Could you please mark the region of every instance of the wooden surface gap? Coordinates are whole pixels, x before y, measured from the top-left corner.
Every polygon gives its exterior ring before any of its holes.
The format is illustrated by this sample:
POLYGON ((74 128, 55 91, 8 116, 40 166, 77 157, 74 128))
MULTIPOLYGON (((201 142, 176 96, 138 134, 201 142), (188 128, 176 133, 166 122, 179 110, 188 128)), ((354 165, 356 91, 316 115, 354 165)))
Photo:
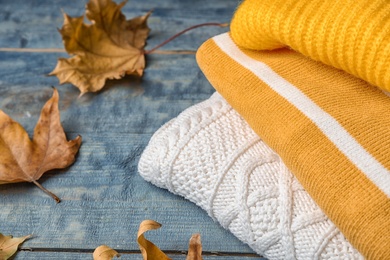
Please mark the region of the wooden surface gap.
POLYGON ((65 49, 61 48, 0 48, 0 52, 18 52, 37 53, 64 53, 65 51, 65 49))
MULTIPOLYGON (((20 248, 19 251, 38 252, 45 252, 68 253, 81 253, 92 254, 94 251, 94 249, 61 248, 20 248)), ((226 252, 204 251, 203 250, 202 255, 203 256, 217 256, 224 257, 222 256, 254 257, 259 258, 259 255, 258 255, 254 253, 248 253, 226 252)), ((176 250, 162 250, 168 255, 187 255, 188 251, 176 250)), ((131 255, 132 254, 140 254, 140 250, 131 250, 119 249, 115 249, 118 253, 123 254, 131 255)))
MULTIPOLYGON (((0 48, 0 52, 13 52, 32 53, 66 53, 65 49, 61 48, 0 48)), ((179 55, 186 54, 193 55, 197 52, 193 50, 157 50, 152 53, 153 54, 170 55, 181 54, 179 55)))

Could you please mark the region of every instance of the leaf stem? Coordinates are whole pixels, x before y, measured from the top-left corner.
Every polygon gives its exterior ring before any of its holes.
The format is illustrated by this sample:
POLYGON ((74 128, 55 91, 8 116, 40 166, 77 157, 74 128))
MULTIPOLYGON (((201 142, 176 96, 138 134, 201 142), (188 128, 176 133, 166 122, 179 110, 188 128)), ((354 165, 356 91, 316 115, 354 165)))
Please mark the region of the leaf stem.
POLYGON ((225 27, 229 25, 226 23, 203 23, 201 24, 195 25, 188 28, 174 35, 163 42, 150 50, 145 50, 144 54, 150 54, 161 47, 168 43, 179 36, 193 29, 205 26, 216 26, 225 27))
POLYGON ((48 190, 45 188, 39 183, 35 180, 31 181, 39 188, 43 191, 49 195, 58 203, 62 202, 61 201, 61 199, 53 193, 48 190))

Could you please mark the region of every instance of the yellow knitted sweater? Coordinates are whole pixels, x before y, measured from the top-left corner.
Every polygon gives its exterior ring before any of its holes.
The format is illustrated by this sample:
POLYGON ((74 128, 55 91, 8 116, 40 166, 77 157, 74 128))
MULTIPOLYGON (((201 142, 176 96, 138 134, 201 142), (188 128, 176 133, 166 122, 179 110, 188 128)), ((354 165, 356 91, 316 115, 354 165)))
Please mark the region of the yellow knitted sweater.
POLYGON ((283 161, 329 218, 335 223, 352 245, 368 259, 390 259, 390 116, 390 97, 378 88, 390 91, 390 5, 389 1, 369 0, 245 0, 237 10, 231 23, 231 33, 214 37, 202 45, 197 52, 197 59, 200 67, 212 85, 245 119, 257 134, 273 149, 279 154, 283 161))
POLYGON ((287 46, 313 59, 343 70, 385 90, 390 91, 390 2, 385 0, 245 0, 235 14, 231 26, 231 35, 233 39, 240 47, 258 50, 270 50, 287 46))

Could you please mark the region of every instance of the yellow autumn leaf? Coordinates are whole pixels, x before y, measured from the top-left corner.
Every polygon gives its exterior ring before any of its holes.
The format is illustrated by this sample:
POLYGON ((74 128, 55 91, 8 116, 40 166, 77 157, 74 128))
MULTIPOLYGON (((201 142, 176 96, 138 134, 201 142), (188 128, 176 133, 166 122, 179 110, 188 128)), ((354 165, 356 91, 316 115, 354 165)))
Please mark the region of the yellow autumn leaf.
POLYGON ((63 41, 66 51, 72 56, 68 59, 60 58, 55 68, 49 75, 56 75, 61 83, 70 83, 78 87, 82 94, 88 92, 96 92, 103 88, 105 83, 106 79, 118 79, 127 74, 142 76, 145 65, 144 48, 150 29, 147 25, 147 20, 151 12, 139 17, 127 20, 121 11, 126 2, 117 4, 111 0, 91 0, 86 6, 86 16, 91 22, 91 24, 84 24, 84 16, 78 17, 71 17, 65 14, 63 27, 59 31, 62 36, 63 41))
POLYGON ((94 260, 109 260, 113 259, 115 256, 118 257, 121 255, 118 252, 111 248, 106 245, 101 245, 94 250, 93 257, 94 260))
POLYGON ((142 221, 139 227, 137 238, 138 243, 144 260, 167 260, 171 259, 164 253, 155 245, 144 237, 144 233, 150 230, 154 230, 160 228, 161 224, 153 220, 145 220, 143 221, 142 221))
POLYGON ((199 233, 195 234, 193 234, 189 241, 189 246, 188 253, 186 259, 187 260, 202 260, 202 249, 201 238, 199 233))
POLYGON ((31 237, 31 235, 20 237, 4 236, 4 235, 0 233, 0 260, 6 260, 8 259, 15 254, 17 250, 19 245, 25 241, 27 239, 31 237))

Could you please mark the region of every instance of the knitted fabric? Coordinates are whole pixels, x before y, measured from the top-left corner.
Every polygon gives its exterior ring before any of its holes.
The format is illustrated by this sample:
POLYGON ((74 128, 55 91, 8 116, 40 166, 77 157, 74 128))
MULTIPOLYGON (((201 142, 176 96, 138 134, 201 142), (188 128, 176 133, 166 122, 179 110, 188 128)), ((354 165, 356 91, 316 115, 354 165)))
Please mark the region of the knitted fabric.
POLYGON ((240 116, 217 92, 209 99, 188 109, 165 125, 155 133, 141 157, 139 164, 139 172, 148 181, 160 187, 165 188, 192 201, 205 210, 225 228, 229 230, 241 240, 251 246, 257 253, 271 259, 363 259, 361 255, 350 245, 331 221, 327 218, 285 166, 278 156, 260 139, 240 116))
POLYGON ((288 168, 297 178, 305 189, 324 212, 336 225, 356 249, 369 259, 390 259, 390 118, 387 114, 390 110, 390 98, 377 88, 342 71, 309 59, 294 51, 285 49, 273 51, 253 51, 240 49, 226 33, 210 39, 198 49, 197 58, 199 65, 210 82, 235 110, 241 114, 253 129, 282 159, 288 168))
POLYGON ((377 86, 388 91, 390 90, 390 3, 386 0, 245 0, 237 10, 231 23, 232 38, 240 47, 258 50, 270 50, 287 46, 313 59, 346 71, 377 86))

